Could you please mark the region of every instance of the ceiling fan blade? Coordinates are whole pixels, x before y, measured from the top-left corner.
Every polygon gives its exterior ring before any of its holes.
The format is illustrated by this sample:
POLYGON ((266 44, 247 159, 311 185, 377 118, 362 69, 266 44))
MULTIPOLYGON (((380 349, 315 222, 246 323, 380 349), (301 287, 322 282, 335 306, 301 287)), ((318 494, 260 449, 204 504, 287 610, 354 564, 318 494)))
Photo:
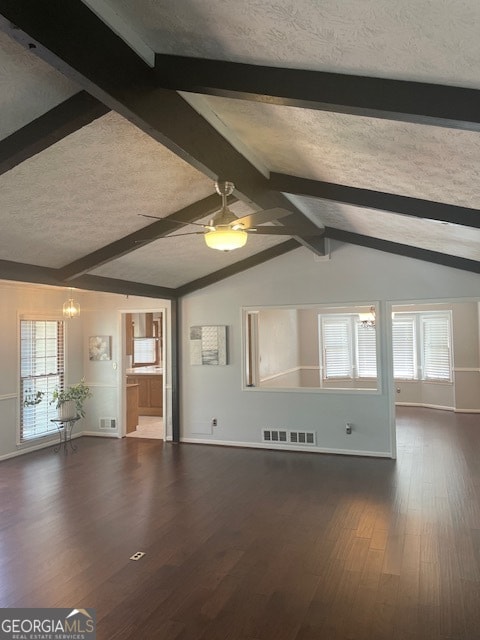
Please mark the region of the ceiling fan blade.
POLYGON ((204 235, 206 234, 202 231, 197 231, 199 232, 178 233, 178 234, 173 233, 169 235, 164 235, 154 239, 149 239, 139 240, 135 241, 135 244, 142 244, 154 242, 154 241, 166 239, 186 236, 197 235, 204 235))
POLYGON ((292 236, 315 237, 324 235, 325 231, 324 229, 318 228, 316 230, 311 228, 303 229, 299 227, 269 226, 267 227, 259 227, 255 229, 245 229, 246 232, 252 235, 256 234, 265 235, 285 235, 292 236))
POLYGON ((264 223, 273 221, 292 214, 292 211, 281 208, 274 208, 265 210, 244 216, 233 222, 235 226, 239 224, 243 226, 243 229, 257 226, 264 223))
POLYGON ((171 222, 176 224, 180 224, 186 226, 192 225, 201 227, 209 230, 213 228, 209 225, 193 222, 185 222, 181 221, 168 217, 164 217, 164 218, 156 216, 145 214, 138 214, 139 216, 148 218, 152 218, 157 220, 161 220, 165 222, 171 222))

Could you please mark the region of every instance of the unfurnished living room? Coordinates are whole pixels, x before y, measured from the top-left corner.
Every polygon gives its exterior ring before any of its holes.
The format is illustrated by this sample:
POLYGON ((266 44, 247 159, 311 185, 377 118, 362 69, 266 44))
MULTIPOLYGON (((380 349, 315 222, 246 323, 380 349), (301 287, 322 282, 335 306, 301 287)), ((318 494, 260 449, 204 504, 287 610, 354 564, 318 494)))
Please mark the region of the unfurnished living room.
POLYGON ((480 635, 480 168, 479 4, 473 0, 416 1, 256 0, 0 0, 0 361, 0 637, 117 640, 476 640, 480 635))

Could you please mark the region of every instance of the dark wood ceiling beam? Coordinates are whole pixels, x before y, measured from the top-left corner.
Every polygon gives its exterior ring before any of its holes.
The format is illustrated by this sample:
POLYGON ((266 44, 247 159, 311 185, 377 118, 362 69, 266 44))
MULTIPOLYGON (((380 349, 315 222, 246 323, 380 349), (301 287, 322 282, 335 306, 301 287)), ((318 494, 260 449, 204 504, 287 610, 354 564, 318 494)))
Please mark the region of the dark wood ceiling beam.
MULTIPOLYGON (((214 213, 219 210, 221 203, 220 197, 216 193, 194 203, 166 217, 136 231, 89 254, 67 265, 61 269, 62 280, 68 281, 77 278, 87 272, 138 249, 143 246, 184 227, 182 223, 190 223, 214 213)), ((228 204, 236 203, 237 199, 231 195, 228 199, 228 204)))
MULTIPOLYGON (((111 293, 149 297, 160 299, 176 299, 176 291, 170 288, 96 276, 85 275, 75 281, 75 287, 87 290, 111 293)), ((71 283, 63 281, 60 270, 36 265, 0 260, 0 280, 5 280, 36 284, 41 284, 62 287, 70 287, 71 283)))
POLYGON ((290 194, 317 198, 364 208, 368 208, 420 218, 442 221, 476 228, 480 228, 480 211, 475 209, 382 192, 320 181, 276 173, 272 173, 269 178, 272 188, 290 194))
POLYGON ((58 276, 58 270, 56 269, 29 264, 4 260, 0 260, 0 280, 7 280, 37 284, 43 284, 55 286, 63 286, 58 276))
MULTIPOLYGON (((157 74, 147 65, 80 0, 35 0, 0 0, 0 29, 76 82, 86 90, 200 171, 214 179, 235 181, 236 194, 262 208, 284 207, 292 211, 298 220, 305 218, 283 194, 272 192, 265 177, 174 90, 158 88, 157 74)), ((301 238, 301 243, 317 252, 315 245, 311 245, 308 238, 301 238)))
POLYGON ((480 273, 480 262, 473 260, 429 250, 393 242, 340 229, 331 227, 325 227, 325 237, 347 243, 361 246, 389 253, 463 270, 475 273, 480 273))
POLYGON ((183 296, 242 272, 252 267, 256 266, 295 249, 302 245, 293 238, 284 242, 238 262, 232 264, 211 274, 190 282, 176 289, 176 293, 178 297, 183 296))
POLYGON ((10 170, 22 162, 37 154, 100 117, 108 112, 109 108, 84 91, 81 91, 37 118, 6 138, 0 141, 0 175, 10 170))
POLYGON ((75 287, 87 290, 137 296, 171 300, 177 297, 175 290, 170 288, 142 283, 112 278, 108 278, 86 274, 75 280, 75 287))
POLYGON ((400 80, 359 76, 318 71, 264 66, 161 54, 156 54, 156 69, 159 85, 188 92, 234 98, 272 104, 305 108, 385 119, 476 131, 480 131, 480 91, 475 89, 400 80))

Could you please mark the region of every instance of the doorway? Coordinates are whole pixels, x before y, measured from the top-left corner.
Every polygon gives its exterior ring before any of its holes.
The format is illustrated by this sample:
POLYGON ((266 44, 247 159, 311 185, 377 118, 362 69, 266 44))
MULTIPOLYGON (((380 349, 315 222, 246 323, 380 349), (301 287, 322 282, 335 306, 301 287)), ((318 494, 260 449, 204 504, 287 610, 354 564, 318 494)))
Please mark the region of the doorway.
POLYGON ((124 362, 125 436, 133 438, 165 439, 165 431, 164 424, 165 416, 164 405, 166 369, 165 346, 165 309, 122 313, 124 342, 124 362))
MULTIPOLYGON (((439 417, 439 411, 454 414, 469 413, 480 414, 480 386, 478 376, 480 369, 480 303, 478 299, 447 300, 404 303, 399 302, 391 304, 392 320, 392 341, 393 387, 391 392, 394 419, 404 415, 419 417, 433 409, 439 417)), ((405 422, 399 421, 397 427, 405 422)), ((397 430, 397 441, 400 436, 397 430)))

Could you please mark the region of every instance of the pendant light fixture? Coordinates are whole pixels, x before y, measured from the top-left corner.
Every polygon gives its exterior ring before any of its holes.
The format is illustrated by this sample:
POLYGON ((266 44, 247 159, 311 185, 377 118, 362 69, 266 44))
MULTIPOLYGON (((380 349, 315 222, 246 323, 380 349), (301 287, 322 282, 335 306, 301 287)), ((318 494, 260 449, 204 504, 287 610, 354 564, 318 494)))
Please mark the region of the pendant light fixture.
POLYGON ((70 297, 64 302, 63 307, 63 314, 64 318, 68 318, 69 319, 79 317, 80 313, 80 304, 73 299, 72 290, 70 288, 70 297))
POLYGON ((376 325, 375 308, 374 306, 371 306, 369 312, 365 313, 359 313, 359 320, 362 327, 367 328, 375 328, 376 325))

